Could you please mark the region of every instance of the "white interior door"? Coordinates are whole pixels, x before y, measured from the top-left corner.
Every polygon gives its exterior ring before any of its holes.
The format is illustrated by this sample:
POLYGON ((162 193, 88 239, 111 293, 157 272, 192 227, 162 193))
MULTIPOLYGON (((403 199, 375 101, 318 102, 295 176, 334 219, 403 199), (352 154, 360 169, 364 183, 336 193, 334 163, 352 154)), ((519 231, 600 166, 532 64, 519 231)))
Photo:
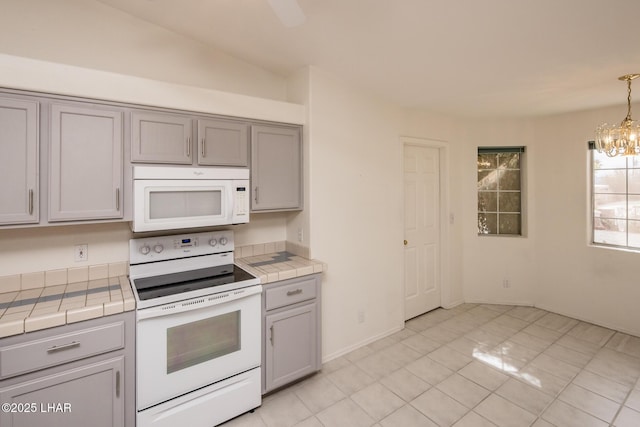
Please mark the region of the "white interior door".
POLYGON ((404 173, 405 249, 404 254, 405 284, 405 321, 435 308, 441 306, 440 237, 440 178, 439 148, 405 144, 404 149, 404 173))

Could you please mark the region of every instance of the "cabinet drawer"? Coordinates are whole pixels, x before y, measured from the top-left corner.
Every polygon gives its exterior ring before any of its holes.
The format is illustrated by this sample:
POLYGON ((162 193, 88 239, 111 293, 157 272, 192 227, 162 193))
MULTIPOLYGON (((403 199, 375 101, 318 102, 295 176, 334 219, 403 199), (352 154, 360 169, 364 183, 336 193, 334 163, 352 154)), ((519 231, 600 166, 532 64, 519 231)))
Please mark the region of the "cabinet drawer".
POLYGON ((316 289, 316 279, 314 278, 298 281, 293 283, 266 290, 265 310, 270 310, 281 307, 316 298, 317 294, 316 289))
POLYGON ((56 365, 123 348, 125 336, 124 329, 124 321, 103 326, 86 329, 65 334, 61 334, 50 337, 0 348, 0 379, 56 365))

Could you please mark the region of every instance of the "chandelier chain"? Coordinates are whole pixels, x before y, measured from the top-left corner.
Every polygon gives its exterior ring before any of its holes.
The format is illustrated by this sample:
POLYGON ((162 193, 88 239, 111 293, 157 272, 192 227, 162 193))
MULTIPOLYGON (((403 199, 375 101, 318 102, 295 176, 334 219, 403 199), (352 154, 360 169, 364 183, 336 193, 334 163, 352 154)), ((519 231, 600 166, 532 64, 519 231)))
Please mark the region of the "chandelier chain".
POLYGON ((631 118, 631 86, 632 78, 628 78, 627 80, 628 92, 627 103, 628 101, 628 112, 626 117, 625 122, 633 120, 631 118))

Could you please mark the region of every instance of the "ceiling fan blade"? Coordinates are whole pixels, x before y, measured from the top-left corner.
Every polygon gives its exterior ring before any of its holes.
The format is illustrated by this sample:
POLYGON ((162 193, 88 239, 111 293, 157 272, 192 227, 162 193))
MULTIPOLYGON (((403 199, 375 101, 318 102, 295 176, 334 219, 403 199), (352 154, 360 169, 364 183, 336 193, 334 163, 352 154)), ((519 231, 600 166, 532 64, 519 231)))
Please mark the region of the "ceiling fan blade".
POLYGON ((306 17, 296 0, 267 0, 273 10, 285 27, 293 27, 301 25, 306 21, 306 17))

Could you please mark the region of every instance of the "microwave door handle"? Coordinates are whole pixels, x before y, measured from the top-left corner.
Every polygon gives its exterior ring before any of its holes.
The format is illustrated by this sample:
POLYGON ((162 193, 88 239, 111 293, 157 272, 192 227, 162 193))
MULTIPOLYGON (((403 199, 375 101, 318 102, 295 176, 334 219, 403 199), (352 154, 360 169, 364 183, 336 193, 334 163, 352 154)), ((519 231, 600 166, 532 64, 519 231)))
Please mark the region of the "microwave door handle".
POLYGON ((228 195, 227 200, 228 206, 231 207, 230 211, 227 207, 228 216, 227 218, 228 222, 233 222, 233 220, 236 209, 234 201, 234 186, 233 182, 229 187, 228 195))

